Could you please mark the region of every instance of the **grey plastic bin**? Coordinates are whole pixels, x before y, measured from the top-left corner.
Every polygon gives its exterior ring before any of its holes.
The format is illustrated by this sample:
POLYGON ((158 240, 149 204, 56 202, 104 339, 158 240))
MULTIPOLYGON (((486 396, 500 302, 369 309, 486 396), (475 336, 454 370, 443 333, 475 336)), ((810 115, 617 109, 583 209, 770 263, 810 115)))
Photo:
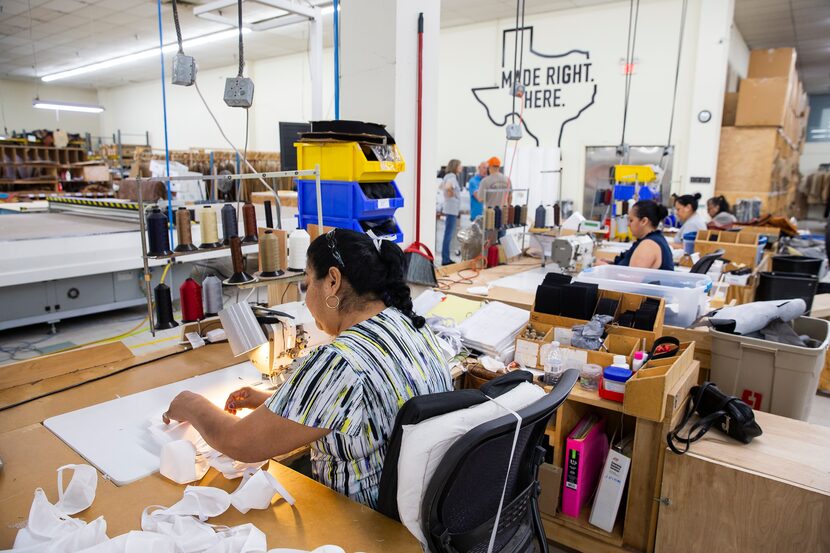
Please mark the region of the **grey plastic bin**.
POLYGON ((807 420, 823 366, 830 336, 830 321, 801 316, 792 323, 794 330, 800 335, 806 335, 822 343, 818 348, 808 348, 788 345, 711 330, 711 380, 725 393, 739 397, 755 409, 799 420, 807 420))

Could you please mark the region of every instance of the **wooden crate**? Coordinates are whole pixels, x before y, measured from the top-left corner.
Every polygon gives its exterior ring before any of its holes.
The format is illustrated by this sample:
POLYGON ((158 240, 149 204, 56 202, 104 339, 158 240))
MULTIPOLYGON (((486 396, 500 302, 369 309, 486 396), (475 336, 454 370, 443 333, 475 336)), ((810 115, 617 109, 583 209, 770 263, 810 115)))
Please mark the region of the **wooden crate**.
POLYGON ((623 413, 637 417, 660 422, 664 416, 668 391, 672 389, 694 361, 694 342, 681 344, 682 353, 678 356, 660 360, 650 361, 626 382, 623 406, 623 413))
POLYGON ((0 143, 0 184, 9 189, 18 189, 22 188, 34 190, 45 189, 58 190, 59 180, 59 172, 65 171, 75 164, 86 160, 86 151, 81 148, 72 147, 62 148, 23 144, 0 143))
POLYGON ((723 257, 737 264, 742 264, 754 268, 758 263, 759 252, 758 235, 726 231, 708 231, 698 231, 695 243, 695 251, 704 255, 720 250, 724 250, 723 257))

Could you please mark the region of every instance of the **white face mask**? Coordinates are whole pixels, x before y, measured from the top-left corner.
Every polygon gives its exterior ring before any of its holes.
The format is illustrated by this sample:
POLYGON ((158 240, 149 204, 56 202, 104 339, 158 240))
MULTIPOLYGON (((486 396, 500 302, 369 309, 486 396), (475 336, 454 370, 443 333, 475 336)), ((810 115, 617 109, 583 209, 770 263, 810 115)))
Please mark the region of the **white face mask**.
POLYGON ((89 548, 76 552, 79 553, 181 553, 181 549, 177 547, 176 542, 170 537, 156 533, 136 531, 130 531, 111 540, 89 548))
POLYGON ((58 496, 59 500, 54 506, 64 513, 71 515, 78 513, 90 507, 95 497, 97 487, 98 477, 96 469, 88 465, 68 464, 57 469, 58 496), (75 471, 66 489, 63 488, 63 472, 68 469, 75 471))
POLYGON ((243 514, 252 509, 265 509, 269 507, 275 495, 278 494, 284 498, 289 505, 294 505, 294 499, 289 493, 277 480, 274 476, 264 470, 256 470, 245 475, 237 490, 231 494, 231 504, 243 514))
POLYGON ((14 549, 19 549, 29 547, 63 537, 85 526, 84 521, 71 518, 62 512, 49 502, 43 490, 39 487, 35 492, 29 515, 27 526, 19 531, 15 540, 14 549))

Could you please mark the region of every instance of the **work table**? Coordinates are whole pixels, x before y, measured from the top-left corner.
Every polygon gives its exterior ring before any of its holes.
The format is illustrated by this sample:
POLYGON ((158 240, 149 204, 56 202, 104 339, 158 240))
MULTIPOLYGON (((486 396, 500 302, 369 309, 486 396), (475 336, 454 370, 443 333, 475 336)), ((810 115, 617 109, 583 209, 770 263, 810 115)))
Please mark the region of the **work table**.
MULTIPOLYGON (((122 396, 143 391, 236 364, 227 342, 184 352, 130 367, 85 384, 78 374, 79 384, 0 411, 0 456, 6 464, 0 475, 0 549, 11 547, 18 529, 26 522, 35 489, 41 486, 52 503, 57 500, 56 468, 68 463, 85 463, 83 459, 41 424, 44 419, 122 396)), ((232 508, 219 517, 210 519, 211 523, 233 526, 251 522, 268 536, 269 548, 290 547, 310 550, 325 544, 338 545, 348 551, 379 552, 383 551, 420 552, 421 546, 401 524, 347 498, 272 460, 267 468, 297 500, 293 508, 280 498, 268 509, 250 511, 244 515, 232 508)), ((184 487, 156 474, 120 488, 99 474, 97 494, 93 506, 76 516, 88 522, 103 515, 107 523, 107 535, 113 537, 140 528, 141 512, 149 505, 171 505, 181 499, 184 487)), ((230 481, 211 468, 202 480, 194 484, 218 487, 230 492, 238 486, 239 480, 230 481)))

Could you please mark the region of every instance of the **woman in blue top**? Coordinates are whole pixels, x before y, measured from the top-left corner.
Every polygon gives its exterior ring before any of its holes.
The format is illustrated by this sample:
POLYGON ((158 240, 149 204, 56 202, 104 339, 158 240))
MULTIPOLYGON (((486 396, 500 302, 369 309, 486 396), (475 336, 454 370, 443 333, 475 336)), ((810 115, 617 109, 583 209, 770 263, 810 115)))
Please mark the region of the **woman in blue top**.
POLYGON ((614 261, 615 265, 667 270, 674 271, 674 266, 671 248, 662 233, 657 229, 661 221, 669 214, 666 207, 651 200, 641 200, 634 204, 628 212, 629 227, 633 236, 637 239, 629 250, 617 256, 614 261))

